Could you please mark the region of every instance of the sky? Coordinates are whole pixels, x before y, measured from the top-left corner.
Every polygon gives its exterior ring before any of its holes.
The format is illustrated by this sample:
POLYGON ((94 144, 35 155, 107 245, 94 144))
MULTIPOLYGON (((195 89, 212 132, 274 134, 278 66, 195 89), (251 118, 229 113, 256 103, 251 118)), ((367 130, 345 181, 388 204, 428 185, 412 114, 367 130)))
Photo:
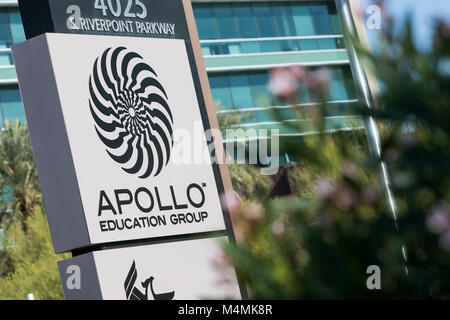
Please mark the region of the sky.
MULTIPOLYGON (((433 22, 433 17, 443 17, 450 22, 450 0, 385 0, 387 9, 396 21, 401 21, 408 15, 412 16, 413 25, 415 32, 415 41, 419 47, 426 50, 431 45, 431 34, 433 22)), ((372 47, 376 45, 376 40, 380 30, 367 30, 372 47)), ((367 5, 373 4, 373 0, 360 0, 364 11, 367 5)))

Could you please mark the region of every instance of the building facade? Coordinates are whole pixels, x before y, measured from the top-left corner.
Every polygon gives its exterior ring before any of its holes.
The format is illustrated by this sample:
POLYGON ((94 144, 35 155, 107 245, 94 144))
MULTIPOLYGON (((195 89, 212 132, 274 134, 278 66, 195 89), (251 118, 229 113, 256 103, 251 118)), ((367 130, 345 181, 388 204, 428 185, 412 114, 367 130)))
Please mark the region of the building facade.
POLYGON ((11 120, 18 119, 22 122, 25 122, 25 116, 18 88, 18 84, 10 47, 14 44, 24 41, 25 37, 19 11, 17 5, 17 1, 10 1, 2 0, 0 3, 0 118, 1 122, 9 119, 11 120))
MULTIPOLYGON (((241 127, 256 129, 280 129, 280 136, 300 136, 314 132, 302 112, 316 103, 303 85, 299 87, 298 104, 293 106, 278 100, 268 89, 269 72, 272 68, 293 65, 300 65, 313 69, 327 69, 330 80, 328 96, 331 110, 325 126, 329 130, 344 130, 361 125, 361 121, 351 115, 350 106, 357 101, 347 53, 343 39, 338 14, 333 0, 299 1, 230 1, 192 0, 199 36, 214 100, 220 108, 218 114, 239 113, 243 115, 241 127), (282 121, 302 121, 301 130, 294 130, 282 125, 282 121), (273 118, 274 108, 283 120, 273 118)), ((10 49, 11 45, 25 40, 18 7, 16 0, 0 0, 0 121, 16 119, 25 123, 25 118, 10 49)), ((281 161, 289 161, 288 155, 283 155, 281 161)))

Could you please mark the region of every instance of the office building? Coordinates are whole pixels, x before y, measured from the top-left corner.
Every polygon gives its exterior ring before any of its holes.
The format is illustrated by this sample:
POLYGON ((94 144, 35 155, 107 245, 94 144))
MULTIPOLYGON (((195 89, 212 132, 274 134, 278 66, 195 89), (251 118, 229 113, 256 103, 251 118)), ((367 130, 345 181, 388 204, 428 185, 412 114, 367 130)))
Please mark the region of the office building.
MULTIPOLYGON (((309 93, 304 85, 299 87, 298 105, 294 105, 279 100, 269 92, 267 85, 270 69, 292 65, 301 65, 315 70, 326 69, 330 79, 327 99, 330 103, 329 116, 326 121, 326 128, 331 131, 336 130, 345 130, 360 126, 362 122, 351 114, 351 105, 357 101, 348 58, 334 1, 222 1, 192 0, 199 35, 214 100, 221 106, 219 113, 240 113, 245 116, 240 127, 256 129, 279 129, 281 136, 300 136, 313 133, 314 129, 304 115, 306 110, 317 102, 309 93), (276 109, 284 121, 302 121, 301 130, 294 130, 282 125, 281 121, 273 117, 272 111, 276 109)), ((24 123, 25 118, 10 50, 10 46, 25 39, 16 0, 0 0, 0 120, 17 119, 24 123)), ((289 155, 283 154, 281 161, 286 162, 290 161, 289 155)))

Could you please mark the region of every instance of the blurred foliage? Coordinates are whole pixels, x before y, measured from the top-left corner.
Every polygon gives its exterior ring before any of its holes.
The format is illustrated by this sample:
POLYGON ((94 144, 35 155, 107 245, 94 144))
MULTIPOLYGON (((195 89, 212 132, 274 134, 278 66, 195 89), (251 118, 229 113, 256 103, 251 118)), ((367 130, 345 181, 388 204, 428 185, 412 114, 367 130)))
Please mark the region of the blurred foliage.
MULTIPOLYGON (((324 133, 320 140, 317 136, 308 136, 303 139, 303 143, 309 148, 314 148, 315 145, 320 144, 320 157, 321 165, 318 169, 316 162, 303 161, 297 164, 297 168, 293 170, 292 175, 295 180, 297 189, 300 196, 307 198, 317 197, 316 183, 321 180, 326 181, 326 180, 333 181, 337 180, 342 174, 342 165, 346 159, 343 150, 339 147, 344 145, 347 150, 346 154, 351 154, 353 162, 360 163, 364 162, 367 156, 366 139, 365 132, 361 130, 355 130, 348 132, 344 132, 324 133)), ((365 171, 361 177, 367 185, 372 185, 376 184, 376 175, 369 171, 365 171)), ((347 165, 353 165, 348 162, 347 165)))
POLYGON ((0 299, 25 299, 28 293, 33 293, 36 299, 59 299, 63 297, 57 266, 57 261, 68 257, 68 255, 59 256, 54 253, 49 230, 43 206, 42 199, 37 173, 33 159, 33 155, 27 126, 16 122, 5 122, 0 134, 0 190, 2 190, 0 198, 0 227, 3 231, 2 244, 0 251, 0 299))
POLYGON ((232 128, 241 124, 243 120, 247 118, 247 116, 245 113, 237 112, 223 112, 223 108, 218 105, 216 105, 217 118, 218 120, 219 127, 222 131, 224 134, 226 129, 232 128))
POLYGON ((238 193, 240 197, 247 200, 258 199, 264 199, 268 198, 273 187, 273 182, 269 176, 261 175, 260 169, 252 165, 230 164, 229 169, 234 190, 238 193))
POLYGON ((24 221, 29 216, 33 214, 35 205, 42 205, 42 198, 30 140, 26 125, 21 125, 18 121, 12 122, 5 121, 0 132, 0 225, 5 229, 13 217, 17 217, 24 221))
MULTIPOLYGON (((232 212, 238 228, 243 231, 247 241, 225 247, 234 262, 238 273, 246 283, 251 298, 280 299, 450 299, 450 39, 450 25, 438 20, 431 52, 419 52, 413 42, 411 26, 407 23, 402 34, 393 34, 390 28, 386 28, 385 47, 379 55, 373 56, 358 46, 365 63, 378 78, 383 88, 380 98, 381 109, 369 110, 363 106, 354 108, 362 117, 372 116, 380 123, 386 123, 382 141, 382 159, 371 159, 367 143, 358 132, 311 135, 299 143, 293 139, 286 139, 282 147, 300 160, 300 169, 295 175, 300 188, 300 195, 277 199, 234 204, 232 212), (381 160, 387 163, 390 172, 392 187, 397 205, 398 229, 387 204, 387 198, 375 181, 381 160), (366 283, 371 275, 366 269, 373 264, 381 268, 381 290, 369 290, 366 283), (407 265, 404 260, 403 249, 407 257, 407 265)), ((326 84, 323 76, 319 79, 301 67, 287 69, 295 81, 304 82, 311 92, 321 99, 321 87, 326 84)), ((322 103, 309 118, 319 132, 323 132, 323 120, 326 115, 327 105, 322 103)), ((289 99, 289 93, 295 85, 284 86, 285 80, 271 86, 277 89, 279 97, 289 99)), ((296 122, 285 122, 285 126, 300 129, 296 122)), ((273 81, 287 73, 285 71, 272 75, 273 81)))
MULTIPOLYGON (((273 183, 269 176, 262 175, 258 167, 246 164, 235 164, 234 159, 226 158, 229 163, 229 169, 234 190, 238 193, 241 198, 246 200, 253 199, 263 199, 268 198, 273 187, 273 183)), ((219 125, 223 135, 225 135, 225 130, 239 127, 243 120, 247 118, 247 114, 239 112, 227 112, 223 113, 219 112, 217 114, 219 125)), ((219 111, 223 108, 216 106, 216 110, 219 111)))
POLYGON ((0 280, 0 299, 25 299, 28 293, 33 293, 36 299, 63 299, 63 294, 58 272, 57 263, 61 258, 70 258, 69 254, 58 256, 54 253, 46 217, 42 210, 36 207, 33 214, 26 218, 25 223, 27 227, 27 232, 25 233, 22 227, 23 220, 16 219, 11 223, 5 235, 4 246, 2 254, 7 256, 9 268, 9 270, 0 270, 3 274, 0 280))

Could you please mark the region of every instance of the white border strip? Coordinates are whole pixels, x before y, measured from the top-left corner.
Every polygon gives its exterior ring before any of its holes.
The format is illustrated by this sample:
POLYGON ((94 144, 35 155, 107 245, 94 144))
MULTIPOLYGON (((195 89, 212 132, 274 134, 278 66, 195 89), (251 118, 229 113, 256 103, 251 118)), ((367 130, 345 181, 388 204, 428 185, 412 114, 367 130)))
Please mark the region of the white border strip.
POLYGON ((204 55, 204 58, 210 59, 213 58, 235 57, 259 56, 276 55, 285 55, 307 53, 339 52, 344 52, 348 51, 344 48, 340 48, 342 49, 327 49, 309 50, 287 51, 281 51, 265 52, 249 53, 231 54, 209 55, 204 55))
POLYGON ((336 65, 340 65, 349 64, 349 60, 334 60, 332 61, 304 62, 295 62, 276 64, 249 65, 241 66, 214 67, 207 68, 207 73, 223 72, 232 71, 255 70, 263 70, 280 67, 285 67, 298 65, 301 66, 317 66, 336 65))
POLYGON ((343 35, 314 35, 312 36, 299 36, 279 37, 245 38, 222 39, 218 39, 200 40, 200 44, 217 43, 223 43, 244 42, 253 42, 272 41, 295 40, 309 40, 324 39, 328 39, 343 38, 343 35))
MULTIPOLYGON (((4 1, 0 1, 0 7, 18 7, 18 1, 16 0, 2 0, 4 1)), ((33 0, 29 0, 31 1, 33 0)))
POLYGON ((0 86, 13 85, 17 85, 18 83, 18 79, 1 79, 0 82, 0 86))
MULTIPOLYGON (((250 127, 264 125, 278 125, 278 124, 282 125, 284 123, 282 122, 274 121, 272 122, 256 122, 254 123, 240 124, 232 127, 238 128, 243 127, 250 127)), ((342 119, 347 118, 361 118, 361 116, 355 115, 346 115, 342 116, 333 116, 323 118, 326 120, 342 119)), ((288 120, 284 120, 284 122, 311 122, 311 120, 309 119, 292 119, 288 120)))
MULTIPOLYGON (((312 131, 300 133, 284 134, 273 135, 273 136, 284 137, 295 137, 306 136, 316 134, 328 133, 332 133, 344 131, 364 130, 367 129, 363 126, 361 127, 354 127, 348 128, 334 129, 326 130, 322 132, 316 131, 312 131)), ((233 139, 226 140, 226 139, 223 140, 223 144, 235 142, 244 142, 258 140, 269 140, 270 138, 271 137, 263 136, 259 136, 255 137, 248 137, 233 139)))
POLYGON ((0 65, 0 69, 15 69, 15 65, 0 65))
MULTIPOLYGON (((16 78, 12 78, 8 79, 0 79, 0 86, 13 85, 17 85, 18 83, 18 79, 16 78)), ((15 66, 13 65, 0 65, 0 70, 11 69, 15 69, 15 66)))
MULTIPOLYGON (((276 106, 262 107, 244 108, 232 109, 222 110, 216 111, 217 114, 243 112, 262 111, 274 109, 294 109, 300 107, 316 106, 320 104, 316 102, 310 102, 308 103, 297 104, 291 105, 276 106)), ((351 100, 336 100, 324 102, 327 104, 332 104, 351 103, 355 103, 359 101, 357 99, 353 99, 351 100)))

